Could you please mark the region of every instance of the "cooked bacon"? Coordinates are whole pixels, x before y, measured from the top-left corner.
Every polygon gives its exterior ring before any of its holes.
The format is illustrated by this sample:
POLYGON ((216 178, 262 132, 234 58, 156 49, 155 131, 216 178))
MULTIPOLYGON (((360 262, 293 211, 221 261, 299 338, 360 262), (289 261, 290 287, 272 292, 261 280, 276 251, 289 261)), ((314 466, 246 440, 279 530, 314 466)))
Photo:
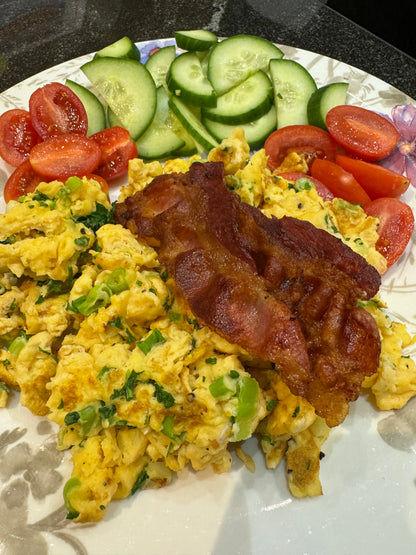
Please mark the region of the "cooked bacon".
POLYGON ((348 412, 348 403, 357 398, 363 378, 376 372, 380 349, 379 332, 373 318, 356 304, 359 298, 372 298, 379 288, 380 277, 374 268, 338 239, 306 222, 287 217, 279 219, 268 218, 257 209, 243 203, 237 195, 227 190, 221 163, 193 163, 188 174, 174 174, 159 176, 141 192, 115 206, 115 219, 158 249, 161 264, 167 267, 189 304, 192 311, 203 323, 244 348, 253 356, 274 362, 292 392, 309 400, 331 427, 342 422, 348 412))

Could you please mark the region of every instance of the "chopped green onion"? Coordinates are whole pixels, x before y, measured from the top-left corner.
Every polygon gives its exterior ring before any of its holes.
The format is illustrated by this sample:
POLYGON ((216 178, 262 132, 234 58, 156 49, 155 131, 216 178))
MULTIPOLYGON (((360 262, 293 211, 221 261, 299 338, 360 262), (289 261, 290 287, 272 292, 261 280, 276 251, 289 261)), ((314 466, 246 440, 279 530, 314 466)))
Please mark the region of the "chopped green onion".
POLYGON ((86 437, 91 431, 91 430, 96 422, 97 418, 97 411, 95 407, 90 404, 79 411, 82 434, 86 437))
POLYGON ((137 342, 137 345, 146 356, 149 353, 153 346, 164 343, 166 340, 160 331, 156 327, 149 336, 145 339, 137 342))
POLYGON ((183 440, 186 432, 185 431, 180 434, 175 434, 174 429, 174 415, 169 415, 164 418, 164 419, 162 423, 162 430, 161 428, 162 433, 171 439, 179 443, 181 443, 183 440))
POLYGON ((222 397, 226 395, 234 395, 237 390, 238 381, 232 377, 228 374, 229 375, 224 375, 216 379, 210 384, 209 389, 213 397, 217 398, 222 397))
POLYGON ((87 236, 83 235, 84 236, 79 237, 74 240, 74 243, 78 246, 85 246, 89 244, 89 239, 87 236))
POLYGON ((238 401, 236 417, 236 423, 238 426, 238 430, 235 436, 235 441, 246 439, 250 436, 252 423, 257 411, 258 406, 259 386, 257 381, 253 378, 245 376, 241 378, 239 391, 238 394, 238 401))
POLYGON ((67 413, 64 419, 65 424, 68 426, 69 426, 78 422, 80 418, 80 415, 78 411, 74 411, 67 413))
POLYGON ((11 392, 10 391, 6 384, 2 381, 0 381, 0 389, 4 390, 7 394, 11 392))
POLYGON ((81 485, 79 478, 73 477, 66 482, 63 491, 64 502, 68 512, 67 519, 73 519, 79 517, 79 512, 74 509, 71 503, 69 498, 74 489, 75 489, 81 485))
POLYGON ((82 186, 83 182, 82 179, 76 176, 70 176, 65 182, 65 188, 72 192, 81 186, 82 186))
POLYGON ((136 371, 132 370, 126 376, 126 380, 124 386, 120 389, 115 389, 111 395, 110 399, 120 398, 124 397, 128 401, 134 399, 134 389, 136 385, 138 380, 137 378, 139 374, 136 371))
POLYGON ((9 352, 17 357, 21 351, 26 344, 28 340, 28 336, 23 332, 19 336, 14 339, 9 346, 9 352))
POLYGON ((149 379, 148 382, 152 384, 155 388, 154 397, 156 397, 157 401, 165 406, 165 408, 171 408, 175 404, 175 400, 172 394, 168 392, 153 379, 149 379))
POLYGON ((130 289, 126 279, 126 270, 123 268, 119 268, 113 271, 112 271, 106 282, 106 284, 110 289, 113 294, 117 294, 125 290, 130 289))
POLYGON ((208 364, 209 364, 213 365, 217 363, 217 358, 215 357, 210 357, 206 359, 205 358, 205 363, 208 364))
POLYGON ((95 284, 87 295, 83 295, 76 299, 71 303, 68 304, 68 308, 74 312, 79 313, 87 317, 91 314, 99 309, 108 305, 111 298, 111 291, 106 284, 95 284))

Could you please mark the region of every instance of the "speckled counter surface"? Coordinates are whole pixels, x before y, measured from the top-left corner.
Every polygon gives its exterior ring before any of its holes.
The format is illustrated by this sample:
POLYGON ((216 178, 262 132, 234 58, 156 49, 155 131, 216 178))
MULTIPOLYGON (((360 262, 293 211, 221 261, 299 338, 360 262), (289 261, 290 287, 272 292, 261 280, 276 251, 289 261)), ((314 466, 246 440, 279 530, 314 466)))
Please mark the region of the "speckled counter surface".
POLYGON ((75 57, 97 50, 126 35, 137 41, 172 36, 175 30, 190 28, 204 28, 212 30, 220 36, 247 33, 259 35, 279 43, 306 49, 340 60, 363 70, 398 88, 410 96, 416 99, 416 60, 388 44, 337 13, 320 1, 314 0, 116 0, 0 0, 0 92, 45 69, 75 57))

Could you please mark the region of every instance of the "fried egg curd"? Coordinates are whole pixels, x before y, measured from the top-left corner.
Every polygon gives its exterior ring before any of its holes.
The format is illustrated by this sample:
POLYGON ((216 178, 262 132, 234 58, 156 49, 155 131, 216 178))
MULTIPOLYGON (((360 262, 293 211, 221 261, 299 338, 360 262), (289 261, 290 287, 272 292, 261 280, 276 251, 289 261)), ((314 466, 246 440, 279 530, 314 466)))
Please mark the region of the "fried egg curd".
MULTIPOLYGON (((69 517, 77 522, 102 520, 112 499, 122 499, 144 488, 158 488, 169 484, 175 474, 188 465, 196 471, 209 467, 219 474, 230 470, 233 452, 240 456, 251 471, 255 463, 244 452, 243 440, 256 436, 268 469, 276 468, 285 459, 289 488, 295 498, 323 494, 319 475, 322 446, 331 431, 306 400, 291 393, 273 364, 253 359, 241 348, 198 323, 165 269, 159 265, 156 251, 113 220, 113 205, 94 179, 71 177, 65 182, 40 183, 36 191, 9 203, 0 218, 0 405, 5 407, 13 390, 20 393, 20 403, 35 415, 46 416, 57 425, 57 449, 71 451, 73 470, 62 491, 69 517)), ((228 187, 269 216, 290 216, 307 220, 341 239, 382 273, 386 270, 386 260, 376 251, 377 219, 366 216, 361 207, 339 199, 323 200, 307 177, 290 182, 269 171, 264 149, 251 155, 242 130, 237 129, 207 156, 210 161, 223 161, 228 187)), ((380 298, 362 303, 376 319, 382 343, 379 370, 362 384, 374 397, 379 409, 401 408, 416 392, 416 367, 413 359, 403 356, 403 349, 414 341, 403 324, 391 321, 380 298)), ((138 158, 130 161, 128 183, 120 191, 119 201, 144 188, 155 176, 173 172, 186 172, 199 155, 189 158, 146 162, 138 158)), ((292 156, 285 160, 285 171, 303 169, 301 161, 292 156)))

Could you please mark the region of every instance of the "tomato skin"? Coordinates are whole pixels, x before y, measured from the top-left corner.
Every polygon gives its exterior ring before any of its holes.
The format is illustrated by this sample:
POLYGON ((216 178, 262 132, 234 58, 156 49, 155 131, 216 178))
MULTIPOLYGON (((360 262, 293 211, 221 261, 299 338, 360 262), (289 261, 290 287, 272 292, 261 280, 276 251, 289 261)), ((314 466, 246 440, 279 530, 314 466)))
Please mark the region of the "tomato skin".
POLYGON ((25 160, 19 165, 9 177, 4 188, 4 198, 6 203, 12 200, 17 200, 24 195, 33 192, 39 184, 46 180, 34 170, 29 160, 25 160))
POLYGON ((64 180, 71 176, 77 176, 81 177, 89 173, 93 172, 100 162, 101 156, 101 152, 96 142, 85 136, 73 133, 52 137, 34 146, 31 151, 30 156, 30 162, 34 170, 41 175, 53 179, 57 179, 64 180))
POLYGON ((293 151, 305 154, 312 159, 317 158, 322 158, 334 161, 336 155, 337 145, 330 135, 322 129, 311 125, 293 125, 284 127, 273 132, 266 140, 264 146, 268 160, 268 166, 272 171, 278 167, 286 156, 293 151))
POLYGON ((315 186, 317 192, 319 196, 325 200, 332 200, 334 197, 333 193, 320 181, 316 178, 308 174, 304 174, 299 172, 285 172, 277 174, 280 176, 289 181, 297 182, 295 180, 302 178, 306 178, 310 180, 315 186))
POLYGON ((54 136, 70 133, 87 134, 88 122, 87 115, 84 106, 80 100, 70 88, 65 85, 60 83, 52 82, 35 90, 30 97, 29 102, 29 110, 32 123, 39 136, 44 140, 54 136))
POLYGON ((376 199, 364 207, 365 212, 370 216, 379 218, 379 225, 378 229, 379 239, 376 244, 376 249, 386 258, 388 267, 392 266, 399 258, 403 253, 411 238, 414 228, 414 216, 411 208, 406 204, 395 198, 388 197, 376 199))
POLYGON ((3 113, 0 117, 0 155, 6 162, 15 167, 19 166, 24 160, 28 158, 32 147, 39 142, 40 138, 36 132, 32 124, 29 111, 20 109, 12 109, 3 113))
POLYGON ((372 200, 382 197, 392 197, 396 198, 403 194, 408 189, 410 182, 408 178, 391 170, 375 164, 341 155, 336 156, 336 163, 352 174, 368 194, 372 200))
POLYGON ((329 132, 336 142, 348 152, 357 157, 367 161, 376 161, 382 159, 392 152, 399 139, 399 134, 393 124, 380 115, 364 108, 350 105, 341 105, 333 108, 327 113, 326 120, 326 124, 329 132))
POLYGON ((101 160, 99 165, 94 172, 107 180, 111 180, 122 175, 127 172, 129 160, 138 156, 138 152, 136 144, 131 137, 127 130, 119 126, 114 126, 98 132, 90 136, 98 145, 101 150, 101 160))
POLYGON ((356 180, 351 173, 347 172, 340 166, 333 162, 326 160, 316 159, 313 163, 311 169, 311 174, 319 180, 332 191, 335 196, 356 204, 366 204, 371 201, 370 197, 356 180))

